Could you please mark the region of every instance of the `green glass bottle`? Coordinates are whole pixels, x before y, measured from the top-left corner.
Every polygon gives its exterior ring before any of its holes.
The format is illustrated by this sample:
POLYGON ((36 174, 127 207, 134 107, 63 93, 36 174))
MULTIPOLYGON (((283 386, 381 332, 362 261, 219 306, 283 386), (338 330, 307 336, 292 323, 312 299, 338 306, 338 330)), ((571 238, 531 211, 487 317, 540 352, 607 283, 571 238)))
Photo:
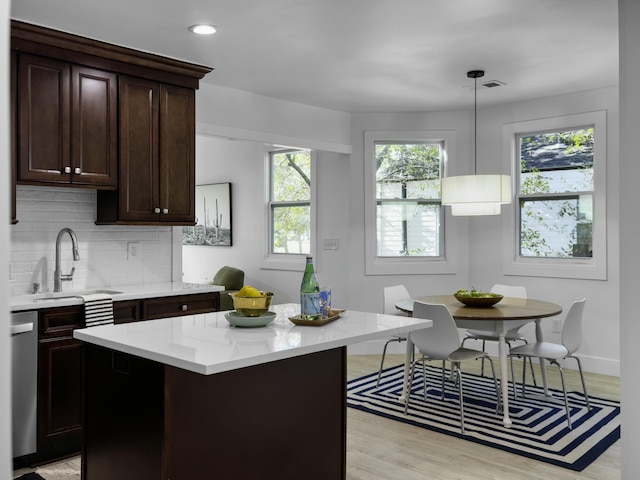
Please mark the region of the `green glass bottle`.
POLYGON ((312 256, 307 256, 305 269, 300 289, 301 318, 311 320, 320 319, 320 301, 319 286, 314 269, 312 256))

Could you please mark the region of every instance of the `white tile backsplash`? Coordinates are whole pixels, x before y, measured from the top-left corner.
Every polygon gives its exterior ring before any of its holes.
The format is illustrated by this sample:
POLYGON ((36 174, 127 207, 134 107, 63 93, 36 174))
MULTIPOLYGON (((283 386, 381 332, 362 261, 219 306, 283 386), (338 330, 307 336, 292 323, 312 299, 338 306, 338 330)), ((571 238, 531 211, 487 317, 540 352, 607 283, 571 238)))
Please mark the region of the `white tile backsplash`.
POLYGON ((18 185, 16 209, 19 223, 11 226, 10 281, 12 295, 31 294, 33 283, 40 283, 41 292, 53 291, 53 273, 55 269, 55 242, 58 232, 65 227, 71 228, 77 235, 81 260, 74 262, 72 258, 71 241, 68 235, 63 236, 61 250, 61 264, 63 273, 68 274, 72 267, 76 267, 73 282, 63 282, 63 290, 109 287, 115 285, 129 285, 139 283, 158 283, 172 281, 172 227, 150 226, 118 226, 96 225, 96 191, 91 189, 52 187, 38 187, 18 185), (139 256, 127 259, 127 242, 139 242, 139 256))

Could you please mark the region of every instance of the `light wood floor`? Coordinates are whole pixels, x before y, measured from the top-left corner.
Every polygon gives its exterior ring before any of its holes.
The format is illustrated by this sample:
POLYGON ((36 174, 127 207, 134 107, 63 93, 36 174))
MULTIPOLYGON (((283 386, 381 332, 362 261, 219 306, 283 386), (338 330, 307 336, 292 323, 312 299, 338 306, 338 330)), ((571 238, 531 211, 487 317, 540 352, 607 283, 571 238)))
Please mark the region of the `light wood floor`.
MULTIPOLYGON (((620 480, 620 440, 612 446, 584 471, 576 472, 499 450, 405 424, 349 408, 347 412, 347 480, 354 480, 511 480, 620 480)), ((619 378, 593 374, 585 374, 589 395, 619 401, 619 378)), ((380 359, 379 355, 355 355, 348 358, 348 378, 352 379, 378 370, 380 359)), ((565 369, 568 390, 582 390, 577 371, 565 369)), ((547 368, 549 385, 554 388, 562 388, 556 368, 547 368)), ((480 373, 479 362, 472 361, 463 363, 463 372, 480 373)), ((404 363, 404 355, 388 355, 384 367, 404 363)), ((521 362, 516 361, 516 368, 520 368, 521 362)))

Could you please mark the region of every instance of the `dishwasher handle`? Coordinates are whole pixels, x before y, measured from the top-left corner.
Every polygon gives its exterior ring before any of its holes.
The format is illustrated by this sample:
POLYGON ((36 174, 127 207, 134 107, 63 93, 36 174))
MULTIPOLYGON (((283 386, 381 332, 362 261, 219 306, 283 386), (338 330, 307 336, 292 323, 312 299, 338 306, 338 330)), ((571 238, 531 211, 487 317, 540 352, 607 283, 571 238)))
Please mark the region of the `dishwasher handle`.
POLYGON ((34 330, 34 324, 35 323, 32 322, 28 323, 24 323, 10 326, 10 333, 12 336, 21 334, 31 332, 34 330))

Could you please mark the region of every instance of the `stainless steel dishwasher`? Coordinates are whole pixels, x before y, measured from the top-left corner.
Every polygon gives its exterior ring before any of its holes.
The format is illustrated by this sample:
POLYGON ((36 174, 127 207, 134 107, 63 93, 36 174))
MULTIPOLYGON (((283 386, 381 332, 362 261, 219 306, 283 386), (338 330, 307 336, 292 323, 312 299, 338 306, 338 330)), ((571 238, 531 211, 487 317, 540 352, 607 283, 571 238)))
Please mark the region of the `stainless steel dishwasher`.
POLYGON ((38 314, 34 311, 28 312, 15 312, 11 314, 11 322, 10 326, 12 357, 12 434, 13 458, 18 457, 36 452, 37 420, 37 336, 38 314))

